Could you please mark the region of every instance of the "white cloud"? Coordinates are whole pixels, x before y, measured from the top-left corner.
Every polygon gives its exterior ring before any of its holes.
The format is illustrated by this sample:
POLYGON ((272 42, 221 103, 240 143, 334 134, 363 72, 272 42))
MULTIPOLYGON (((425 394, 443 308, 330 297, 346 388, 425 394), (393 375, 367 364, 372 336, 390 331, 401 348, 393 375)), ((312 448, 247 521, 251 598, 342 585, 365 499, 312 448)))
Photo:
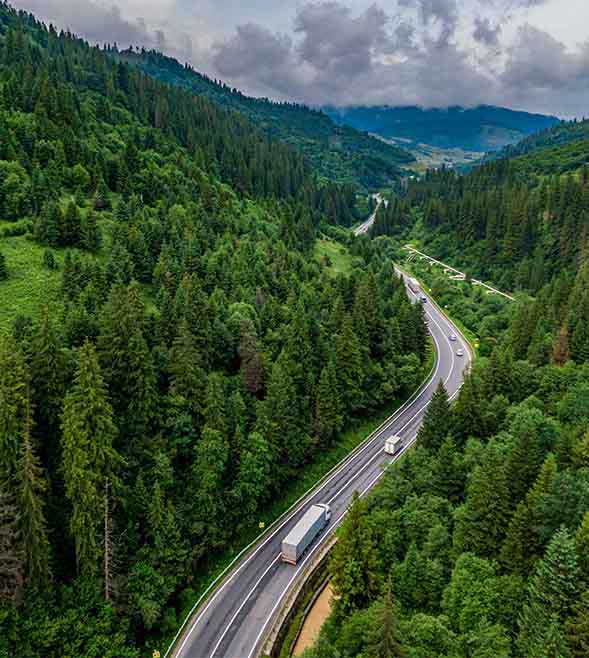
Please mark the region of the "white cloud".
POLYGON ((274 0, 157 0, 13 0, 15 4, 93 41, 162 48, 168 53, 251 93, 318 104, 415 104, 434 105, 491 103, 571 115, 586 114, 587 48, 584 44, 589 8, 588 0, 375 0, 296 0, 278 3, 274 0))

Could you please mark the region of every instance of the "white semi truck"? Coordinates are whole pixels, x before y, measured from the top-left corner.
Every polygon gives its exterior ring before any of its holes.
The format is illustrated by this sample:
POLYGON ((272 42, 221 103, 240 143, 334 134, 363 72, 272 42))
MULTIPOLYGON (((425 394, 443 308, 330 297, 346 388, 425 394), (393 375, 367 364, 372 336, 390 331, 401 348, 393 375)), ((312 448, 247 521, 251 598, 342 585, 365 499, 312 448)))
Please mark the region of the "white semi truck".
POLYGON ((407 285, 411 291, 415 294, 418 294, 420 291, 420 287, 419 282, 415 279, 407 276, 406 281, 407 281, 407 285))
POLYGON ((281 560, 295 566, 298 560, 312 542, 327 525, 331 517, 331 510, 328 504, 315 504, 310 507, 299 521, 291 530, 282 542, 281 551, 281 560))
POLYGON ((385 453, 391 455, 395 455, 399 453, 403 449, 404 443, 403 438, 398 435, 396 435, 386 439, 384 449, 385 453))

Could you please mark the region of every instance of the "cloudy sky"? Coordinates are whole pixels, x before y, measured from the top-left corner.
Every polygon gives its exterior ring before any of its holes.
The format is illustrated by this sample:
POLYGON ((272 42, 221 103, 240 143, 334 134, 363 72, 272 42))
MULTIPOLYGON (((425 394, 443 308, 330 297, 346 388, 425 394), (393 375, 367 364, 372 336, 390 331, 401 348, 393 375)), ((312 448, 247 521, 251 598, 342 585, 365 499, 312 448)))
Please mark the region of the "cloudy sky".
POLYGON ((11 0, 14 5, 96 42, 155 47, 252 94, 319 105, 418 104, 427 106, 472 105, 488 103, 570 117, 589 115, 589 0, 173 0, 11 0))

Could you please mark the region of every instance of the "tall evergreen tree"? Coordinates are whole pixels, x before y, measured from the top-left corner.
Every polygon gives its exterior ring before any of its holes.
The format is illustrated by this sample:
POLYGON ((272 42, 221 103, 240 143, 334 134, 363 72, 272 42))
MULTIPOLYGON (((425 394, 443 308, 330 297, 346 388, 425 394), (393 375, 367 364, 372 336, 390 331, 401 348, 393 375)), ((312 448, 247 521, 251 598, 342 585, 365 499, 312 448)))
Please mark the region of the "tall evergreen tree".
POLYGON ((75 544, 78 570, 83 573, 97 573, 101 560, 101 554, 99 536, 104 516, 104 493, 108 482, 116 480, 116 472, 121 460, 114 447, 114 442, 117 432, 113 419, 113 411, 109 401, 106 386, 102 376, 95 348, 88 342, 78 352, 78 363, 72 387, 66 396, 62 418, 63 444, 63 469, 66 493, 72 507, 70 528, 75 544))
POLYGON ((378 591, 378 579, 375 550, 371 531, 367 518, 365 507, 355 492, 347 518, 338 533, 338 540, 332 551, 330 561, 330 568, 334 590, 338 596, 337 607, 341 614, 345 616, 356 610, 363 608, 378 591))
POLYGON ((401 641, 396 606, 393 596, 391 584, 389 583, 386 588, 383 600, 379 608, 376 613, 372 628, 367 639, 366 655, 372 658, 404 658, 407 653, 401 641))
POLYGON ((436 451, 438 450, 447 436, 451 428, 451 416, 450 405, 448 395, 442 380, 440 380, 436 390, 428 406, 421 426, 418 433, 418 440, 421 446, 429 450, 436 451))
POLYGON ((322 444, 326 445, 330 444, 341 429, 343 422, 342 409, 336 367, 334 358, 330 357, 327 364, 322 370, 316 395, 314 427, 317 436, 322 444))
POLYGON ((490 446, 485 455, 483 462, 475 468, 469 480, 466 501, 456 512, 456 524, 454 534, 454 545, 458 552, 472 552, 482 557, 493 557, 504 537, 510 514, 510 502, 507 478, 502 457, 494 447, 490 446))
POLYGON ((564 639, 563 622, 569 617, 578 592, 578 566, 574 539, 564 528, 557 532, 548 546, 545 556, 536 566, 534 575, 528 587, 528 600, 521 615, 518 645, 524 655, 559 655, 546 652, 550 646, 564 656, 570 655, 564 639))
POLYGON ((23 432, 21 454, 17 477, 19 488, 18 502, 19 506, 19 525, 25 559, 26 579, 29 584, 41 586, 47 583, 49 576, 49 544, 45 517, 43 495, 46 489, 46 484, 31 443, 30 418, 28 418, 23 432))

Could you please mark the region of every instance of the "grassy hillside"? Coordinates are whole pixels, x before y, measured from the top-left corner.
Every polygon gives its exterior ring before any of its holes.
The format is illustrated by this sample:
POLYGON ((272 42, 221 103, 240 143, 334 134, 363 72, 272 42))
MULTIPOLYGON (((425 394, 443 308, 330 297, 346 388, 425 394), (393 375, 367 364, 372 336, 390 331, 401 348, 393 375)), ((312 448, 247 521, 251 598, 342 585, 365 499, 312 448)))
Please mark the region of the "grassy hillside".
POLYGON ((368 189, 374 189, 390 184, 402 175, 401 166, 414 162, 413 156, 405 150, 382 142, 350 127, 336 125, 325 113, 297 104, 272 102, 268 100, 249 97, 226 85, 216 82, 173 59, 154 52, 133 53, 129 51, 115 54, 119 59, 133 64, 157 79, 181 87, 206 98, 223 107, 238 111, 265 133, 291 145, 301 152, 319 175, 329 180, 351 184, 368 189))

